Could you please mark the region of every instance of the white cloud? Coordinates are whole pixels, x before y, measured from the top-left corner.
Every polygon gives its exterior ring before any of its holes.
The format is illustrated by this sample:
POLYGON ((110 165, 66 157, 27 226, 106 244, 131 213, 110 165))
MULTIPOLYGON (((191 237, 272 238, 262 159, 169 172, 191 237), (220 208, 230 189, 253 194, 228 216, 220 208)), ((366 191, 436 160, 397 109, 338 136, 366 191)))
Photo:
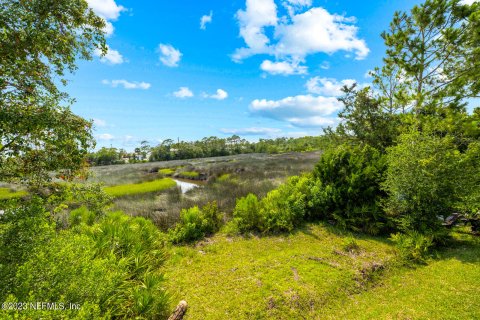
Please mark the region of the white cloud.
POLYGON ((219 130, 223 133, 227 134, 244 135, 270 135, 278 133, 282 132, 281 131, 280 129, 272 128, 255 127, 251 127, 249 128, 229 129, 224 129, 226 128, 219 130))
POLYGON ((107 125, 106 121, 101 119, 95 118, 94 117, 93 122, 96 127, 106 127, 107 125))
POLYGON ((275 100, 257 99, 251 102, 250 107, 251 114, 282 121, 286 121, 292 125, 299 127, 319 127, 327 125, 333 125, 337 119, 330 117, 336 112, 342 109, 342 104, 334 97, 329 97, 306 95, 300 95, 298 96, 289 97, 279 100, 275 100))
POLYGON ((234 60, 238 61, 251 55, 269 52, 269 45, 270 39, 265 35, 264 28, 270 26, 277 26, 277 8, 273 0, 246 0, 246 7, 245 11, 239 10, 236 15, 240 26, 240 35, 244 40, 248 48, 237 49, 233 57, 234 60))
POLYGON ((108 141, 113 140, 115 138, 112 134, 106 133, 102 134, 97 135, 97 139, 99 140, 108 141))
POLYGON ((89 7, 98 15, 108 20, 117 20, 121 12, 127 9, 122 6, 116 4, 114 0, 87 0, 89 7))
POLYGON ((187 87, 180 87, 178 91, 174 92, 173 93, 173 94, 175 97, 184 99, 185 98, 190 98, 194 96, 193 92, 187 87))
POLYGON ((159 57, 160 61, 165 65, 169 67, 177 67, 179 63, 182 53, 169 44, 160 44, 158 50, 161 56, 159 57))
POLYGON ((146 90, 150 88, 151 84, 150 83, 142 82, 131 82, 121 79, 123 80, 102 80, 102 84, 108 85, 115 88, 119 86, 123 86, 123 88, 128 89, 137 89, 146 90))
MULTIPOLYGON (((275 56, 278 60, 297 61, 302 61, 309 55, 320 53, 332 54, 338 51, 345 51, 354 53, 356 59, 363 59, 368 55, 369 50, 364 40, 357 37, 358 28, 354 24, 356 19, 352 17, 347 17, 343 15, 331 14, 322 7, 314 7, 300 13, 291 12, 290 17, 284 17, 278 18, 276 6, 274 0, 246 0, 246 9, 237 11, 236 17, 239 23, 240 35, 245 42, 246 47, 237 49, 232 56, 233 60, 238 62, 250 56, 258 54, 265 54, 275 56), (268 32, 269 26, 273 32, 268 32)), ((287 7, 293 5, 297 9, 311 6, 311 0, 292 0, 287 3, 283 2, 287 7)))
POLYGON ((330 63, 328 61, 324 61, 320 66, 320 68, 326 70, 330 69, 330 63))
POLYGON ((104 34, 108 37, 111 36, 114 32, 114 27, 112 23, 108 21, 105 21, 105 26, 103 30, 106 33, 104 34))
POLYGON ((285 61, 277 62, 273 62, 269 60, 264 60, 259 68, 264 71, 273 75, 286 75, 303 74, 307 74, 308 67, 299 65, 299 62, 289 62, 285 61))
POLYGON ((100 49, 95 49, 94 54, 99 57, 100 57, 100 61, 103 63, 114 64, 121 64, 125 61, 124 60, 123 56, 119 53, 119 51, 112 49, 107 45, 107 52, 104 57, 103 55, 102 57, 102 53, 100 49))
POLYGON ((217 89, 216 93, 211 95, 204 93, 203 96, 205 98, 210 98, 218 100, 223 100, 227 98, 228 98, 228 94, 225 90, 221 89, 217 89))
POLYGON ((206 24, 212 22, 213 14, 213 13, 214 12, 210 11, 209 15, 203 15, 200 20, 200 29, 205 30, 206 28, 206 24))
POLYGON ((460 4, 465 5, 474 5, 472 4, 479 1, 477 0, 464 0, 460 1, 460 4))
POLYGON ((336 79, 330 78, 313 77, 307 81, 306 85, 307 91, 310 93, 318 94, 330 97, 337 97, 343 95, 342 89, 344 85, 350 86, 357 82, 352 79, 346 79, 339 82, 336 79))

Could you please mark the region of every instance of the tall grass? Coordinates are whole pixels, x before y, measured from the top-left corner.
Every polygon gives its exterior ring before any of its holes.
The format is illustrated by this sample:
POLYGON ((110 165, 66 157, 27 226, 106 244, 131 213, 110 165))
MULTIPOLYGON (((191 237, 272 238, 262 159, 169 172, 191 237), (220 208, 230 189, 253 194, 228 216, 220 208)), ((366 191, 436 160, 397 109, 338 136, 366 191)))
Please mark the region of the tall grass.
POLYGON ((176 182, 169 178, 162 179, 151 181, 135 184, 129 184, 107 187, 104 189, 106 193, 113 197, 117 197, 155 192, 165 190, 176 186, 176 182))

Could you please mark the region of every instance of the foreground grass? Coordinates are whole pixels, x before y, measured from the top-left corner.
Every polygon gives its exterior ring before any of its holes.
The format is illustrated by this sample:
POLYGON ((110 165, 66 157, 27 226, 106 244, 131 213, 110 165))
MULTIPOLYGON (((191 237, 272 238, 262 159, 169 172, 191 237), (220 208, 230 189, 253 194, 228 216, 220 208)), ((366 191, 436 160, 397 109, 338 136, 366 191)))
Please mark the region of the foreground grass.
POLYGON ((16 198, 20 198, 26 196, 28 192, 24 191, 12 191, 11 189, 7 188, 0 188, 0 200, 8 200, 16 198))
POLYGON ((176 185, 175 181, 169 178, 162 179, 140 183, 134 184, 127 184, 108 187, 104 189, 106 193, 114 197, 118 197, 130 195, 142 194, 160 191, 175 187, 176 185))
POLYGON ((239 237, 232 239, 219 235, 194 247, 173 247, 170 258, 165 268, 169 289, 174 295, 175 301, 184 299, 190 304, 186 319, 260 319, 264 318, 285 319, 296 319, 321 317, 325 305, 364 288, 376 269, 381 269, 394 255, 390 244, 378 239, 365 237, 355 240, 360 248, 354 252, 345 251, 346 239, 344 235, 337 235, 327 227, 320 225, 311 225, 290 235, 259 238, 254 237, 247 239, 239 237))
POLYGON ((480 319, 480 239, 472 238, 453 247, 441 251, 437 257, 424 266, 418 266, 413 269, 401 269, 396 271, 391 275, 379 286, 373 289, 351 297, 331 310, 328 319, 480 319))

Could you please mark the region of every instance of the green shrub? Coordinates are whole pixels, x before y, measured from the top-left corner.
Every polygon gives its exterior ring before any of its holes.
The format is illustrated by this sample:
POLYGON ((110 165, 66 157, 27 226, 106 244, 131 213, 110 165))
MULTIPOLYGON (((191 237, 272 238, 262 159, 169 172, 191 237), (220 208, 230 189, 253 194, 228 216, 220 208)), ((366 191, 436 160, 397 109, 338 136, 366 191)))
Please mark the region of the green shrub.
POLYGON ((262 222, 261 227, 261 231, 266 233, 287 232, 291 231, 303 221, 306 210, 306 195, 297 189, 297 183, 301 180, 297 175, 288 179, 288 181, 280 186, 276 189, 269 192, 266 197, 261 200, 260 205, 260 214, 262 222))
POLYGON ((422 234, 415 231, 413 231, 407 234, 401 233, 394 234, 390 237, 395 243, 399 253, 401 259, 406 262, 423 263, 428 256, 430 248, 433 246, 433 241, 432 236, 422 234))
POLYGON ((314 170, 314 178, 318 179, 320 183, 313 186, 312 193, 314 215, 321 217, 333 220, 342 228, 374 234, 383 231, 388 221, 386 216, 380 205, 381 200, 386 196, 380 186, 383 180, 383 175, 386 168, 386 160, 378 150, 367 145, 352 146, 348 145, 343 145, 327 152, 323 155, 314 170))
POLYGON ((95 222, 96 216, 92 211, 88 210, 88 208, 84 206, 81 207, 71 211, 69 214, 69 225, 71 226, 75 226, 84 223, 88 225, 92 225, 95 222))
MULTIPOLYGON (((97 223, 89 226, 80 218, 72 229, 60 231, 29 252, 26 258, 16 271, 13 285, 8 287, 8 301, 47 301, 80 304, 81 311, 69 310, 60 314, 28 311, 30 317, 85 319, 118 318, 132 319, 137 318, 155 319, 167 317, 168 310, 168 297, 163 288, 163 276, 159 270, 164 260, 163 237, 151 221, 141 218, 132 218, 120 212, 115 212, 107 215, 97 223)), ((77 211, 77 216, 88 215, 83 209, 77 211)), ((11 311, 11 317, 17 313, 11 311)), ((27 316, 21 313, 22 318, 27 316)))
POLYGON ((15 276, 17 269, 39 250, 48 245, 49 241, 55 237, 55 225, 50 218, 49 213, 45 211, 42 200, 35 198, 27 203, 22 203, 14 201, 8 204, 5 210, 4 214, 0 215, 0 300, 3 300, 10 291, 17 286, 15 276))
POLYGON ((250 231, 260 231, 262 228, 262 217, 260 214, 260 204, 256 195, 250 193, 245 197, 237 199, 235 208, 233 214, 234 219, 234 223, 238 226, 238 232, 244 233, 250 231))
POLYGON ((222 222, 222 216, 219 211, 216 202, 213 202, 206 205, 200 210, 197 206, 187 209, 183 209, 180 214, 180 221, 175 228, 169 230, 169 238, 171 242, 176 243, 189 242, 201 239, 219 230, 222 222))
POLYGON ((401 136, 397 145, 387 150, 388 169, 386 173, 386 179, 383 185, 389 196, 385 206, 386 210, 395 220, 400 230, 407 233, 414 231, 427 234, 443 228, 439 216, 446 217, 452 213, 461 196, 466 177, 460 164, 461 154, 456 150, 452 137, 441 137, 413 132, 401 136))
POLYGON ((353 236, 348 236, 343 239, 342 247, 343 251, 348 252, 353 252, 358 251, 360 247, 359 246, 356 240, 353 236))

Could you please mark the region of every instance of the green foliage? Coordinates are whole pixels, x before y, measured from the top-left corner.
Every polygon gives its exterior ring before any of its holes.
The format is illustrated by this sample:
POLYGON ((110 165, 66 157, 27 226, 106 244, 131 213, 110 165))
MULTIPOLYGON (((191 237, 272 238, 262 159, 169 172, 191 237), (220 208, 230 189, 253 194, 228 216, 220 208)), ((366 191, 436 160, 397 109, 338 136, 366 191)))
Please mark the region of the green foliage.
POLYGON ((90 59, 95 48, 106 50, 103 29, 105 25, 105 20, 95 15, 85 0, 35 1, 2 1, 0 8, 1 25, 0 34, 0 119, 0 180, 38 184, 50 180, 50 172, 55 171, 60 176, 69 179, 79 173, 85 165, 84 161, 88 149, 94 145, 90 122, 72 113, 69 108, 61 105, 68 102, 67 95, 59 91, 56 84, 57 79, 66 85, 65 71, 72 72, 76 69, 75 62, 77 58, 90 59))
POLYGON ((303 221, 306 209, 306 195, 296 188, 300 178, 298 175, 290 178, 285 184, 283 184, 276 189, 269 192, 266 197, 261 200, 260 207, 260 214, 262 222, 260 226, 262 232, 269 233, 274 233, 278 232, 291 231, 303 221))
POLYGON ((83 223, 90 226, 95 222, 96 216, 92 211, 88 210, 88 208, 84 206, 81 207, 71 211, 69 214, 69 225, 73 227, 79 225, 83 223))
POLYGON ((28 193, 25 191, 12 191, 11 189, 7 188, 0 188, 0 200, 9 200, 26 196, 28 193))
POLYGON ((379 151, 367 145, 353 146, 343 145, 325 153, 321 158, 314 171, 314 177, 320 181, 321 187, 316 186, 314 190, 315 206, 322 216, 334 220, 340 227, 374 234, 381 232, 387 224, 387 220, 379 202, 385 196, 380 187, 385 169, 385 159, 379 151))
POLYGON ((234 223, 236 224, 239 232, 244 233, 250 231, 261 231, 263 224, 262 217, 260 214, 260 203, 256 195, 250 193, 245 197, 237 199, 235 208, 233 214, 234 223))
POLYGON ((426 233, 442 228, 441 223, 438 216, 446 217, 451 214, 455 204, 459 200, 464 174, 460 165, 461 154, 456 150, 450 137, 442 138, 413 132, 401 136, 397 145, 388 149, 387 159, 388 167, 383 187, 389 196, 385 206, 386 210, 397 222, 400 230, 406 232, 415 230, 422 233, 426 233))
POLYGON ((169 238, 172 243, 182 243, 189 242, 201 239, 206 236, 210 235, 219 230, 222 223, 222 215, 219 211, 216 202, 206 204, 201 210, 198 206, 182 210, 180 214, 180 221, 175 228, 169 230, 169 238))
POLYGON ((359 246, 356 240, 353 236, 348 236, 343 239, 342 246, 343 251, 348 252, 353 252, 358 251, 360 247, 359 246))
POLYGON ((391 238, 395 243, 400 255, 400 258, 408 262, 420 263, 424 263, 429 253, 430 248, 434 245, 432 236, 422 234, 415 231, 412 231, 406 234, 402 233, 393 234, 391 238))
POLYGON ((55 225, 49 218, 49 213, 44 209, 42 201, 38 198, 34 198, 28 203, 24 203, 14 201, 9 203, 5 211, 0 217, 0 300, 3 300, 10 290, 16 286, 15 275, 18 267, 26 261, 40 248, 45 247, 55 235, 55 225))
MULTIPOLYGON (((166 317, 169 302, 163 286, 163 277, 159 270, 165 259, 163 244, 163 237, 151 221, 141 218, 131 218, 120 212, 109 214, 99 222, 90 226, 81 221, 72 229, 55 233, 53 227, 50 233, 38 228, 43 225, 36 221, 37 227, 30 228, 35 232, 36 242, 49 235, 47 239, 32 248, 32 244, 20 250, 16 246, 17 252, 24 252, 25 256, 14 259, 20 262, 12 266, 16 269, 12 285, 3 286, 9 282, 2 281, 2 286, 7 292, 1 294, 10 294, 9 299, 15 301, 50 301, 78 303, 81 307, 81 312, 70 310, 63 317, 80 319, 114 318, 126 318, 130 319, 140 317, 151 319, 166 317)), ((85 210, 78 210, 77 214, 85 213, 85 210)), ((41 208, 32 208, 41 213, 41 208)), ((40 315, 35 312, 34 317, 40 315)), ((48 221, 44 215, 43 220, 48 221)))
POLYGON ((113 197, 117 197, 148 193, 162 191, 176 186, 176 182, 169 178, 162 179, 140 183, 134 184, 129 184, 113 186, 104 188, 104 191, 109 195, 113 197))

